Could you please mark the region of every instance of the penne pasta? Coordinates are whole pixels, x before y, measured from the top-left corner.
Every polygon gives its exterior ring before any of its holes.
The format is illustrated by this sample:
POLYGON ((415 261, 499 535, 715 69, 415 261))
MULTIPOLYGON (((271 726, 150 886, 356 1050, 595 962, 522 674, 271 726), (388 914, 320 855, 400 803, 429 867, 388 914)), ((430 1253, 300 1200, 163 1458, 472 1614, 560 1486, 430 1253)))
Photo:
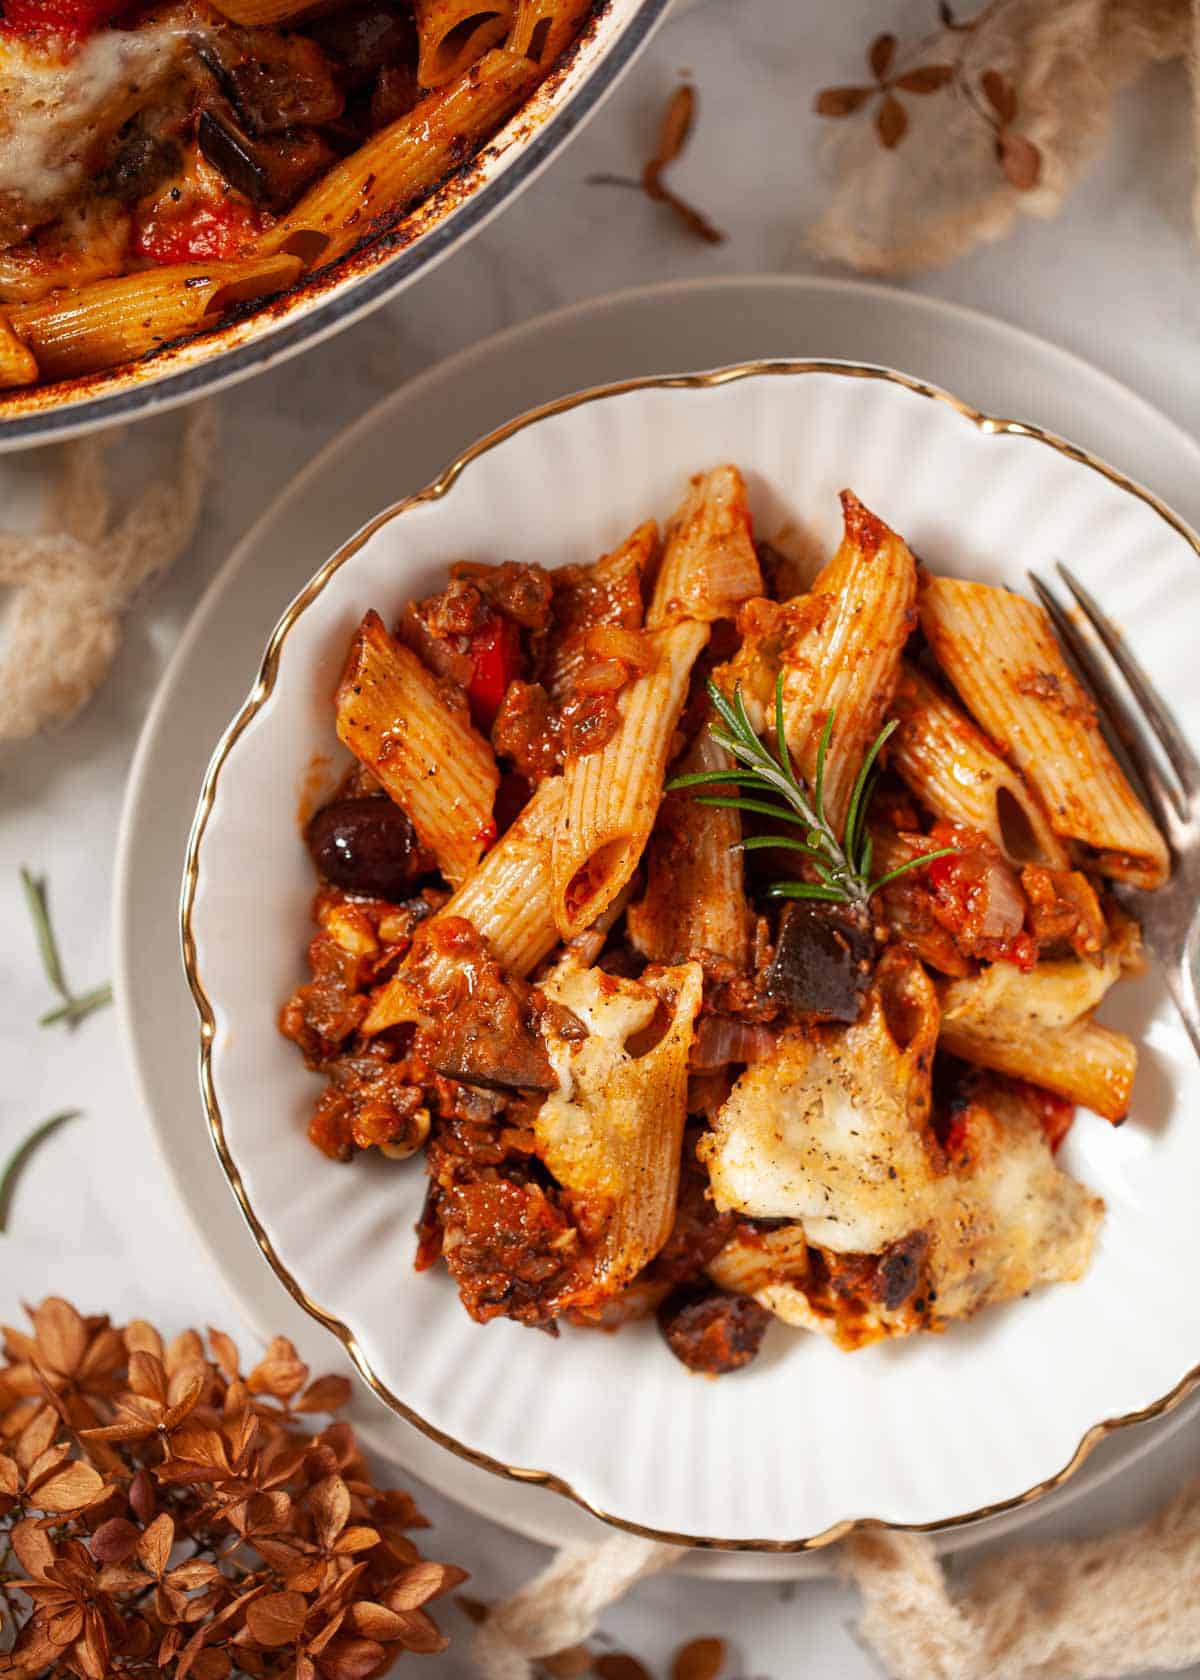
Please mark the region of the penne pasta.
MULTIPOLYGON (((750 914, 745 893, 741 819, 737 810, 703 805, 679 793, 665 795, 646 852, 646 885, 644 895, 627 910, 627 935, 636 950, 650 962, 674 963, 702 950, 723 958, 741 970, 749 964, 750 914)), ((731 768, 732 758, 713 742, 706 724, 678 765, 680 774, 731 768)))
POLYGON ((831 823, 840 833, 856 774, 887 713, 899 676, 901 651, 914 625, 916 566, 906 544, 847 491, 842 493, 844 536, 837 552, 816 577, 811 593, 780 605, 767 601, 749 601, 739 619, 745 637, 736 657, 716 675, 729 697, 739 688, 756 729, 773 731, 776 676, 783 673, 785 734, 796 768, 812 786, 821 736, 832 713, 833 727, 824 772, 824 804, 831 823))
POLYGON ((462 162, 470 149, 491 134, 521 102, 536 81, 537 69, 522 57, 496 49, 426 98, 327 172, 272 229, 258 239, 257 248, 262 252, 293 251, 309 262, 331 263, 371 232, 379 217, 400 212, 462 162))
POLYGON ((71 293, 56 293, 34 302, 18 305, 9 310, 9 323, 14 334, 34 356, 42 378, 65 379, 107 368, 142 356, 171 341, 202 330, 228 308, 285 289, 299 277, 302 264, 292 255, 263 255, 244 259, 159 267, 96 282, 71 293))
POLYGON ((702 998, 703 974, 698 961, 657 971, 640 981, 625 980, 597 970, 562 970, 545 981, 544 992, 587 1028, 587 1037, 568 1039, 548 1034, 548 1049, 560 1086, 543 1104, 534 1124, 539 1155, 556 1180, 576 1195, 597 1199, 601 1231, 590 1279, 561 1306, 586 1307, 624 1287, 661 1250, 674 1221, 686 1107, 688 1054, 702 998), (667 1027, 651 1048, 636 1057, 627 1045, 651 1026, 661 1009, 668 1011, 667 1027))
MULTIPOLYGON (((515 19, 513 0, 414 0, 414 12, 419 44, 417 79, 421 87, 435 88, 459 76, 485 53, 512 33, 515 19)), ((510 51, 523 51, 511 39, 508 44, 510 51)))
MULTIPOLYGON (((493 956, 509 973, 525 977, 553 947, 558 937, 551 906, 548 861, 551 841, 562 804, 563 778, 554 778, 541 783, 515 823, 487 853, 480 865, 434 918, 464 917, 486 941, 493 956)), ((422 1019, 423 1011, 405 969, 375 992, 362 1031, 372 1035, 402 1022, 422 1019)), ((453 964, 443 959, 422 965, 422 982, 436 992, 451 978, 453 964)))
POLYGON ((39 376, 38 364, 32 352, 15 334, 4 311, 0 309, 0 389, 14 388, 35 382, 39 376))
POLYGON ((550 65, 575 37, 592 7, 592 0, 517 0, 515 22, 507 45, 509 50, 528 56, 542 66, 550 65))
POLYGON ((663 559, 646 622, 650 630, 688 619, 706 622, 734 616, 740 603, 762 592, 762 578, 752 538, 751 520, 743 477, 736 467, 727 464, 693 479, 690 490, 668 528, 663 559))
POLYGON ((1126 1116, 1137 1060, 1136 1048, 1125 1035, 1094 1023, 1091 1014, 1122 971, 1119 949, 1109 946, 1098 963, 1072 959, 1040 963, 1028 974, 1005 962, 988 965, 976 975, 950 980, 943 989, 940 1047, 971 1063, 1038 1084, 1117 1123, 1126 1116))
POLYGON ((216 10, 232 22, 247 27, 259 27, 272 25, 297 16, 313 8, 314 0, 210 0, 216 10))
POLYGON ((471 726, 464 712, 451 707, 434 677, 411 650, 390 636, 376 612, 367 612, 355 637, 336 694, 337 730, 340 739, 371 772, 410 819, 422 844, 432 851, 445 878, 457 887, 471 874, 496 833, 492 812, 499 776, 491 749, 471 726))
POLYGON ((540 664, 540 680, 556 705, 568 697, 587 660, 587 638, 589 631, 599 626, 614 626, 630 630, 640 629, 643 620, 642 581, 653 570, 659 551, 657 522, 650 520, 639 525, 619 548, 571 576, 572 580, 560 590, 555 611, 555 625, 540 664))
POLYGON ((616 733, 601 750, 568 760, 564 770, 564 803, 551 850, 552 905, 559 934, 567 939, 591 924, 621 891, 637 866, 656 819, 671 742, 686 697, 692 666, 708 639, 708 626, 685 621, 646 637, 655 659, 651 669, 623 690, 618 703, 621 720, 616 733))
POLYGON ((1170 870, 1165 842, 1125 777, 1102 734, 1092 702, 1067 665, 1044 610, 1034 602, 1001 589, 950 578, 928 578, 922 586, 920 608, 922 627, 937 659, 979 725, 1039 793, 1056 835, 1086 847, 1102 873, 1149 889, 1161 884, 1170 870))
POLYGON ((1016 864, 1038 863, 1055 870, 1069 867, 1068 851, 1054 831, 1042 803, 1018 772, 995 752, 981 732, 940 688, 913 665, 905 663, 891 712, 899 724, 888 746, 888 765, 904 780, 922 805, 937 816, 983 833, 1016 864))

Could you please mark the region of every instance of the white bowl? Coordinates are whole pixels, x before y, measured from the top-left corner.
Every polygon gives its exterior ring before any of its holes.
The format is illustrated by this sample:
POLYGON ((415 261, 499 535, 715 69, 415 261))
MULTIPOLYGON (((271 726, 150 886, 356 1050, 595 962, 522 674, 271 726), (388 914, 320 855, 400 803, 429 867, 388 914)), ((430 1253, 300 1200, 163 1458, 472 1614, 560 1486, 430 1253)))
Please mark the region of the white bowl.
POLYGON ((275 1027, 279 1004, 301 977, 314 882, 296 814, 318 758, 336 780, 331 695, 350 634, 368 605, 388 613, 439 584, 449 559, 584 562, 609 548, 642 517, 669 513, 691 472, 729 458, 744 468, 759 534, 795 527, 829 551, 838 534, 837 491, 847 484, 902 533, 931 568, 1023 587, 1025 570, 1068 557, 1127 633, 1190 736, 1200 739, 1200 677, 1185 627, 1200 622, 1200 543, 1160 503, 1081 451, 1020 424, 995 420, 898 373, 838 363, 779 363, 619 386, 555 402, 481 441, 426 491, 379 516, 335 555, 285 612, 267 650, 259 682, 215 751, 190 842, 183 903, 184 951, 202 1022, 202 1082, 213 1136, 228 1177, 266 1257, 298 1300, 342 1339, 373 1389, 434 1438, 498 1472, 545 1483, 614 1522, 685 1543, 780 1549, 827 1543, 858 1518, 923 1528, 972 1519, 1028 1499, 1063 1480, 1107 1429, 1168 1407, 1200 1375, 1200 1231, 1193 1188, 1200 1176, 1200 1068, 1156 978, 1121 987, 1107 1018, 1135 1034, 1143 1052, 1132 1116, 1120 1131, 1085 1113, 1067 1142, 1066 1164, 1106 1198, 1109 1211, 1098 1253, 1083 1283, 1050 1288, 945 1334, 848 1354, 777 1325, 754 1367, 715 1385, 691 1376, 667 1354, 652 1325, 609 1336, 569 1329, 557 1342, 501 1320, 481 1329, 467 1318, 446 1275, 413 1273, 413 1228, 425 1186, 419 1163, 331 1165, 304 1137, 317 1085, 275 1027))

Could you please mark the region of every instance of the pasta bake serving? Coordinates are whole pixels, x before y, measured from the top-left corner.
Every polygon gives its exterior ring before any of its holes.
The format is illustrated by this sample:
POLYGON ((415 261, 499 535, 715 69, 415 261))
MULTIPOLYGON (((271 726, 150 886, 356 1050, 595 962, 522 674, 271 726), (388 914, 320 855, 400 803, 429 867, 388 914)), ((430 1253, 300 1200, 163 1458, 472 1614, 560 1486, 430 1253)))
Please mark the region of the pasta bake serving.
POLYGON ((561 58, 594 7, 591 0, 117 0, 0 0, 0 391, 118 367, 220 323, 230 312, 275 295, 382 233, 493 136, 561 58))
POLYGON ((370 610, 355 635, 335 698, 336 731, 353 758, 338 792, 306 825, 319 876, 309 979, 284 1006, 280 1026, 324 1081, 310 1124, 311 1141, 335 1161, 372 1149, 395 1161, 421 1155, 429 1183, 417 1239, 418 1269, 445 1262, 469 1314, 556 1331, 559 1321, 610 1328, 654 1314, 670 1349, 692 1370, 724 1374, 751 1361, 773 1316, 852 1348, 946 1324, 1087 1269, 1104 1206, 1055 1159, 1079 1104, 1117 1124, 1128 1112, 1137 1054, 1128 1038, 1093 1019, 1111 985, 1141 967, 1139 929, 1107 891, 1114 880, 1154 889, 1168 876, 1168 849, 1111 753, 1039 605, 1002 589, 926 572, 900 537, 847 490, 841 545, 809 582, 794 559, 754 537, 742 474, 724 465, 696 477, 662 535, 651 519, 590 566, 455 563, 441 592, 406 604, 390 626, 370 610))

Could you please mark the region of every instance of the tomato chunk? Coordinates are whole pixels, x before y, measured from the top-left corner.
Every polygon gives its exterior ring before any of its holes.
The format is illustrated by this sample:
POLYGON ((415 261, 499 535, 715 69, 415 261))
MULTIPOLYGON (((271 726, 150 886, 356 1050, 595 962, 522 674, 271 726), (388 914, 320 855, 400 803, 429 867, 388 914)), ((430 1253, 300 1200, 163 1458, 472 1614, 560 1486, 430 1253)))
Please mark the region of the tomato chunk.
POLYGON ((4 0, 0 20, 0 29, 8 33, 29 36, 57 35, 73 40, 79 40, 106 25, 128 8, 132 0, 4 0))
POLYGON ((136 253, 160 264, 170 264, 235 258, 241 254, 258 230, 259 222, 251 206, 230 196, 214 204, 196 203, 185 213, 152 214, 138 230, 135 241, 136 253))

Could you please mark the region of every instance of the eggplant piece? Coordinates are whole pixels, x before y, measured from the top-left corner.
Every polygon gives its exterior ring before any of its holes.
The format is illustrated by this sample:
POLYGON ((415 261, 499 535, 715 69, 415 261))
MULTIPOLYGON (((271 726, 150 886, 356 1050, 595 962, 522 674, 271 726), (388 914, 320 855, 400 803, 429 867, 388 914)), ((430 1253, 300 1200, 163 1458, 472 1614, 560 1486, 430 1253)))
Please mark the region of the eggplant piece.
POLYGON ((534 1028, 527 988, 487 972, 476 976, 475 990, 419 1039, 417 1049, 424 1058, 442 1076, 487 1088, 548 1093, 558 1085, 543 1039, 534 1028))
POLYGON ((796 900, 788 904, 782 913, 775 956, 766 976, 766 993, 790 1015, 853 1024, 859 1017, 863 993, 869 978, 875 954, 874 940, 868 916, 852 907, 817 901, 796 900))
POLYGON ((703 1293, 685 1290, 669 1296, 656 1311, 659 1330, 673 1353, 690 1370, 711 1376, 725 1375, 748 1365, 756 1356, 773 1315, 750 1296, 729 1294, 713 1289, 703 1293))
POLYGON ((102 189, 128 208, 182 171, 182 149, 175 140, 154 132, 139 116, 127 124, 101 180, 102 189))
POLYGON ((202 112, 198 128, 198 144, 203 155, 231 186, 245 195, 255 207, 278 215, 291 207, 311 179, 334 162, 334 150, 311 129, 272 139, 251 140, 230 116, 209 108, 202 112))
POLYGON ((301 126, 317 126, 338 120, 345 106, 345 95, 336 78, 330 60, 316 42, 299 33, 282 34, 272 30, 247 30, 239 40, 236 56, 223 55, 237 110, 250 131, 257 136, 281 135, 301 126))
POLYGON ((418 49, 418 41, 412 14, 378 0, 368 0, 362 4, 352 5, 307 23, 307 33, 335 58, 345 80, 352 86, 363 85, 384 68, 403 67, 413 72, 414 86, 418 49))

